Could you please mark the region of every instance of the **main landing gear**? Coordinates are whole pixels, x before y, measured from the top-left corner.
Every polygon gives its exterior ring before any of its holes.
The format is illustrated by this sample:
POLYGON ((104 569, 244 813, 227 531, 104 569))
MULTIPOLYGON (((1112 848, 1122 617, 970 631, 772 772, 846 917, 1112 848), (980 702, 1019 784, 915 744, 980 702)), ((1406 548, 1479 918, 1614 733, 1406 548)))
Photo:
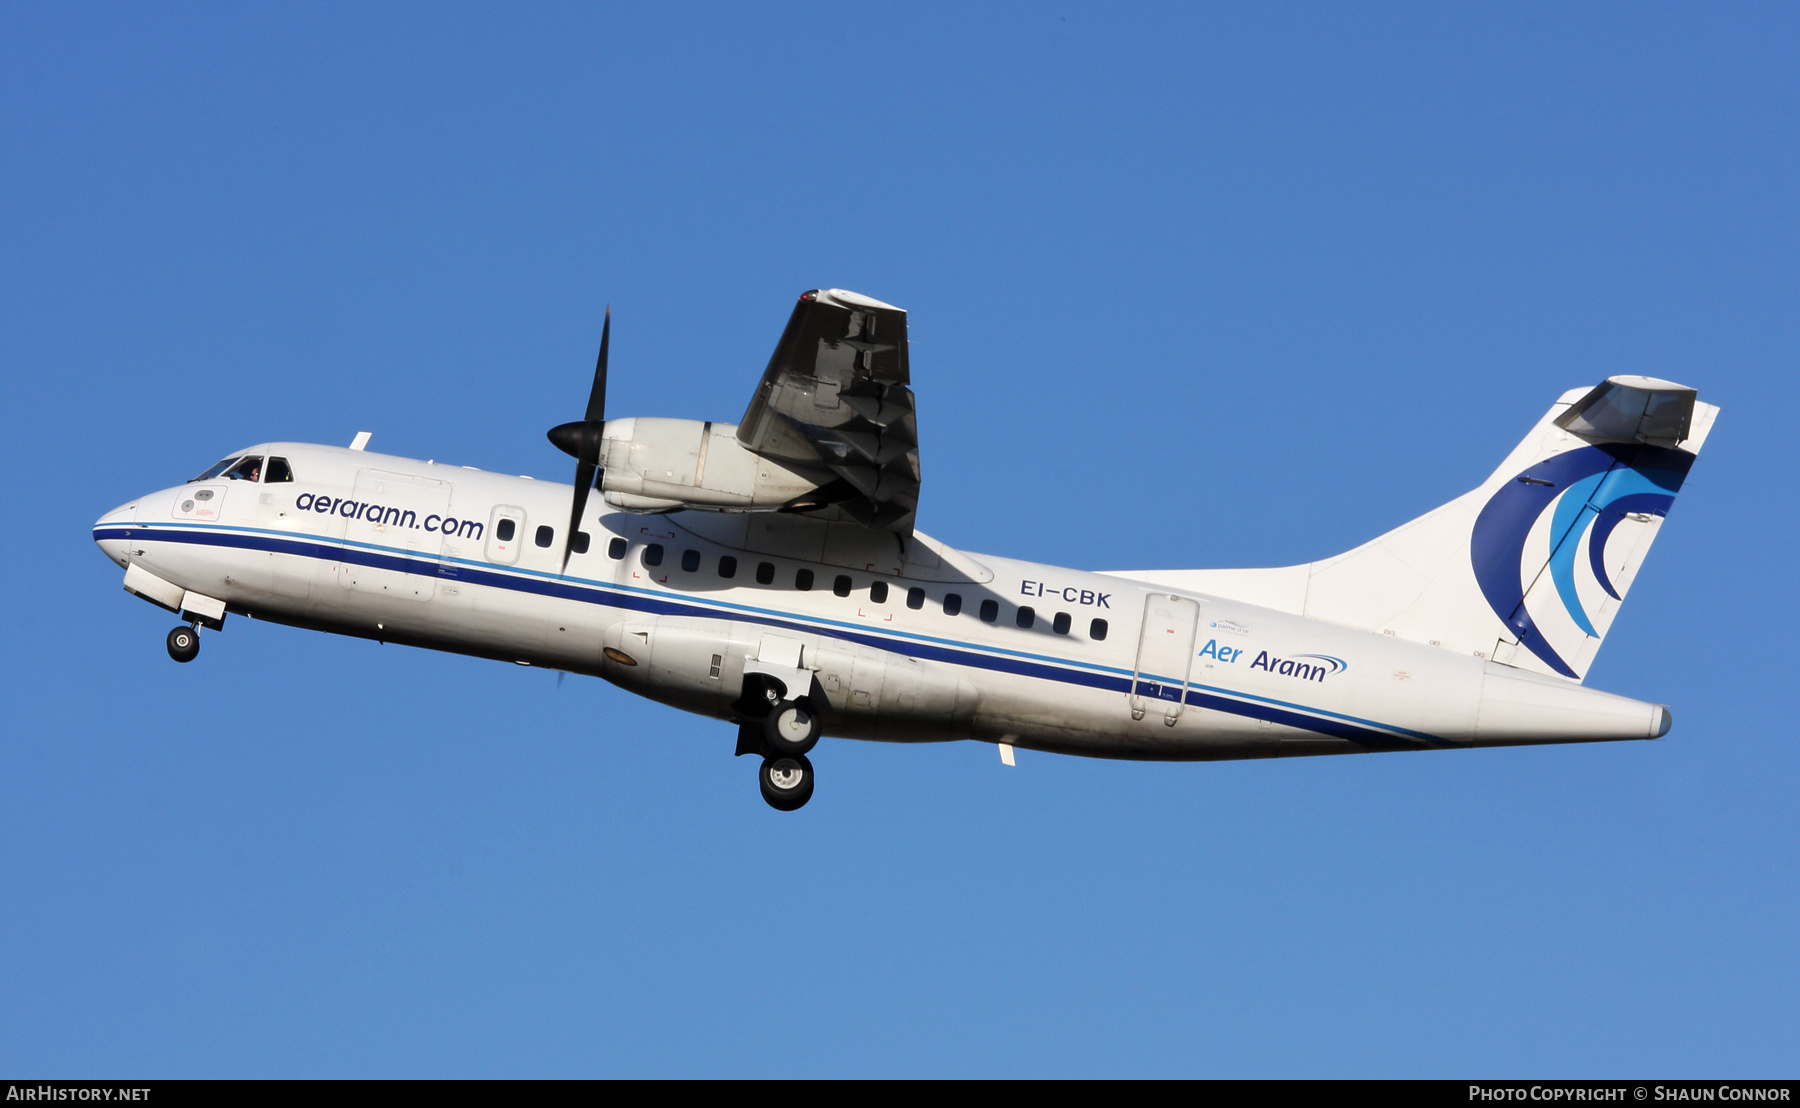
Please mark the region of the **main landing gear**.
POLYGON ((810 761, 803 755, 770 755, 765 757, 759 771, 759 782, 764 799, 772 807, 781 811, 794 811, 806 804, 814 791, 814 773, 810 761))
POLYGON ((199 652, 198 626, 178 626, 169 632, 166 641, 168 652, 175 661, 183 663, 192 661, 199 652))
POLYGON ((778 700, 772 706, 764 724, 765 742, 774 753, 799 757, 810 751, 819 739, 820 725, 818 717, 805 701, 778 700))
POLYGON ((814 770, 806 755, 816 744, 820 736, 820 719, 806 699, 786 700, 771 688, 767 695, 769 706, 767 714, 761 723, 740 724, 738 754, 761 754, 759 784, 764 799, 770 806, 782 811, 793 811, 805 805, 814 791, 814 770))

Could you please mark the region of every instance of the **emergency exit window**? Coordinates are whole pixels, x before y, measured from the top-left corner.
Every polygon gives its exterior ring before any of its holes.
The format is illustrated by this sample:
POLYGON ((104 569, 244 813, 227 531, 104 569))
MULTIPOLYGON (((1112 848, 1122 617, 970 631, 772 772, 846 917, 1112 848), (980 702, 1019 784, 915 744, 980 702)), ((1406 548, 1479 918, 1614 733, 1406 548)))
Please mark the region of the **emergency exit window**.
POLYGON ((497 523, 495 535, 497 540, 501 542, 509 542, 514 539, 516 532, 516 521, 510 518, 503 518, 497 523))

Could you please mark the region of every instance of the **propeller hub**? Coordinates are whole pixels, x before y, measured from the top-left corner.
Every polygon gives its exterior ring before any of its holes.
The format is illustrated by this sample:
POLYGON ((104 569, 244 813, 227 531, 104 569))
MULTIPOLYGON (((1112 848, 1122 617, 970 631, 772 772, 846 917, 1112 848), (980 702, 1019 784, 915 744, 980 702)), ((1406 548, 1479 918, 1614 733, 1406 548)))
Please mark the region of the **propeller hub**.
POLYGON ((547 431, 547 437, 550 442, 565 453, 580 460, 597 460, 604 426, 602 421, 569 421, 547 431))

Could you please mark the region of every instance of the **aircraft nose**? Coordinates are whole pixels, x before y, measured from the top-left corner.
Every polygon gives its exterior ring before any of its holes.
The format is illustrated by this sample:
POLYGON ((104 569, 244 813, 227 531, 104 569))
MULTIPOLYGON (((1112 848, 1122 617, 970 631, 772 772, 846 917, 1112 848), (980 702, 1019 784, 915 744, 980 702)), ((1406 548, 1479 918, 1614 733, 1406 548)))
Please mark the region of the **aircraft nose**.
POLYGON ((127 553, 129 525, 135 522, 138 502, 134 501, 103 514, 93 525, 94 540, 101 550, 109 559, 122 566, 127 563, 127 553))

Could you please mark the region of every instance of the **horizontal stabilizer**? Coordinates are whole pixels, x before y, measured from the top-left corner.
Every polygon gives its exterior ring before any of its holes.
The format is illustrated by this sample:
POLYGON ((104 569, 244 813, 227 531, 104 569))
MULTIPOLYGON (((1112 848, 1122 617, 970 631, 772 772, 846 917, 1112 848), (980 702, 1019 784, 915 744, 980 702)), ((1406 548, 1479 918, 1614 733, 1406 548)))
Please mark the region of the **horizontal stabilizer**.
POLYGON ((1619 375, 1595 387, 1554 420, 1556 425, 1590 442, 1643 443, 1674 447, 1689 437, 1697 395, 1696 390, 1670 382, 1642 376, 1619 375))

